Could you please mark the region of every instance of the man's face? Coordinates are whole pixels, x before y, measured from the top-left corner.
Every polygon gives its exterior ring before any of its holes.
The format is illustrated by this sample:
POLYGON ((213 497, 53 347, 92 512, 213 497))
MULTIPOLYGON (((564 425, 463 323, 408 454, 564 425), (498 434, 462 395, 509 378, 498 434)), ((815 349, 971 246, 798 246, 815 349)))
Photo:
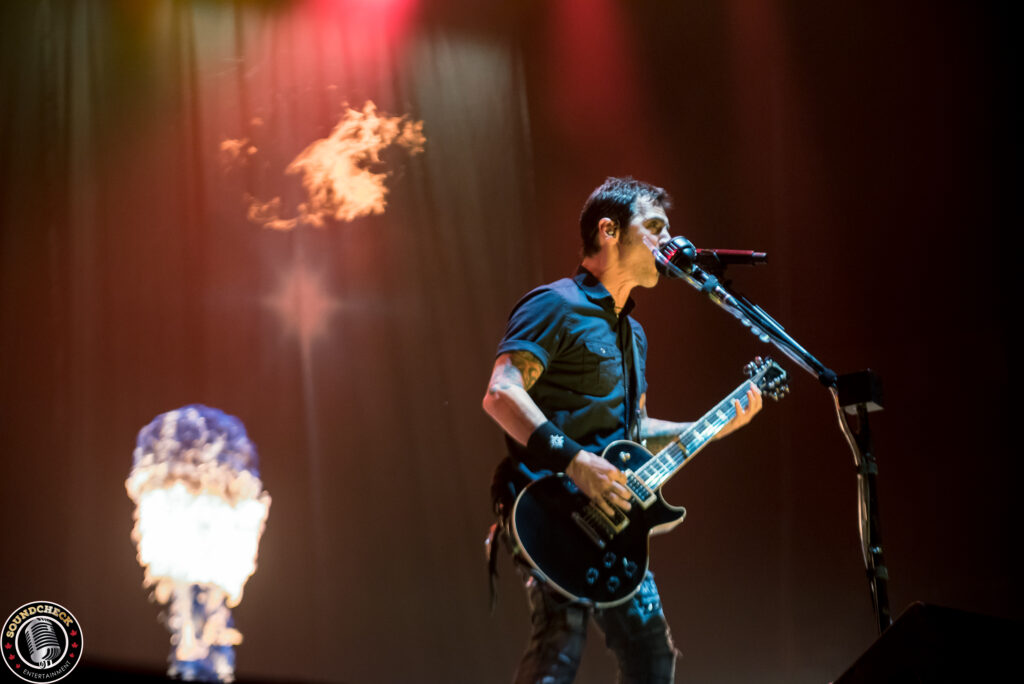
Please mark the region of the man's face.
POLYGON ((668 219, 664 209, 660 205, 652 203, 648 197, 642 197, 637 200, 634 213, 631 217, 629 226, 620 239, 620 256, 624 265, 632 274, 640 286, 652 287, 657 283, 658 277, 653 251, 671 239, 668 219))

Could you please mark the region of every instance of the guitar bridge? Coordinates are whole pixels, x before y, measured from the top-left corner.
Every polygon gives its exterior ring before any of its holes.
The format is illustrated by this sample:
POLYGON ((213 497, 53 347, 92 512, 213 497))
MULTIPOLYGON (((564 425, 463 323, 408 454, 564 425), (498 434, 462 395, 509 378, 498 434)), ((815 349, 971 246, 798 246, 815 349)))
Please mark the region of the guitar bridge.
POLYGON ((600 549, 604 550, 606 543, 600 536, 596 530, 585 520, 584 516, 577 512, 573 512, 571 516, 574 521, 594 544, 600 549))
POLYGON ((616 508, 614 516, 610 518, 594 504, 588 504, 579 511, 572 512, 571 516, 574 521, 599 548, 604 549, 607 542, 629 525, 629 518, 620 510, 616 508))

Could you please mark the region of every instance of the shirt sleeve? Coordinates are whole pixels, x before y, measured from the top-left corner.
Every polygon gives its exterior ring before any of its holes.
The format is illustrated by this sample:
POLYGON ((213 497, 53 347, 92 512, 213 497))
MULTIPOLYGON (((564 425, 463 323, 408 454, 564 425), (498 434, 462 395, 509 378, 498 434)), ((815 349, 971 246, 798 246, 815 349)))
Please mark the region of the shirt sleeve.
POLYGON ((552 357, 557 355, 565 336, 567 308, 564 300, 558 293, 546 288, 540 288, 529 293, 518 302, 510 315, 505 333, 497 348, 496 355, 517 351, 527 351, 536 356, 546 370, 552 357))

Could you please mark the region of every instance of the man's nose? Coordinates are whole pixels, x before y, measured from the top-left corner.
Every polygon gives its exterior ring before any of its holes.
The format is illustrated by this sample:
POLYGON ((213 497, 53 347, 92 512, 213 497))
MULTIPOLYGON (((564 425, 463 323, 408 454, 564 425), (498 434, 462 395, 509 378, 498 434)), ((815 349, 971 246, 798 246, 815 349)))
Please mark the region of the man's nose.
POLYGON ((657 236, 658 240, 659 248, 665 245, 671 241, 672 237, 667 227, 664 227, 657 236))

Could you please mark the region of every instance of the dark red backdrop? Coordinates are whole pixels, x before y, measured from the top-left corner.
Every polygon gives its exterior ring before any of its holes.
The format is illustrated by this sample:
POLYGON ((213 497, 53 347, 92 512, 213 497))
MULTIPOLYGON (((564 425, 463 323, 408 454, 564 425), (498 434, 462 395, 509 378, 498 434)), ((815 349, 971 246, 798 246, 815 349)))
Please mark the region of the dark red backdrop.
MULTIPOLYGON (((130 538, 132 506, 123 489, 136 431, 156 414, 195 401, 241 417, 259 448, 272 506, 256 572, 234 617, 246 640, 237 652, 240 676, 349 682, 506 682, 526 636, 525 606, 506 562, 497 612, 488 616, 481 540, 489 520, 486 486, 502 440, 478 406, 506 314, 519 293, 576 267, 576 214, 586 194, 608 174, 630 174, 668 187, 676 198, 672 228, 702 246, 766 249, 771 266, 734 275, 735 283, 835 371, 873 367, 885 380, 886 411, 873 417, 893 610, 919 600, 1000 616, 1021 617, 1019 513, 1011 501, 1019 475, 1009 360, 1009 262, 1000 230, 1014 215, 1006 195, 1002 64, 1009 64, 1009 23, 998 11, 951 3, 675 3, 572 0, 482 3, 346 0, 295 2, 133 2, 5 3, 0 96, 0 486, 5 514, 0 611, 43 597, 71 607, 88 633, 90 659, 160 669, 169 644, 144 591, 130 538), (421 156, 388 151, 390 202, 385 215, 284 233, 247 222, 245 193, 295 206, 302 190, 282 168, 308 144, 327 135, 347 104, 369 100, 387 112, 423 120, 427 144, 421 156), (318 273, 340 307, 306 358, 264 302, 296 264, 318 273), (260 149, 251 165, 225 171, 218 143, 245 137, 260 149)), ((666 490, 690 511, 686 525, 654 543, 655 568, 682 659, 680 681, 822 682, 837 677, 875 638, 856 532, 855 474, 823 389, 791 364, 793 393, 732 439, 711 448, 666 490)), ((636 296, 650 339, 650 413, 663 418, 692 419, 739 381, 739 367, 766 348, 686 287, 669 283, 636 296)), ((610 660, 594 637, 580 682, 611 681, 610 660)))

